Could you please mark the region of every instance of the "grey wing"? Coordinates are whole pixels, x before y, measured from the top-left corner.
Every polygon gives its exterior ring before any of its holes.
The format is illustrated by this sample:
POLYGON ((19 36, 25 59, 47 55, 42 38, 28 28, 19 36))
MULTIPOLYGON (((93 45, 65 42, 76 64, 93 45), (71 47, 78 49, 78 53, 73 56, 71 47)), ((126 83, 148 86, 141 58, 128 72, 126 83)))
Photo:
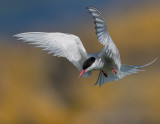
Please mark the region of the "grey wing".
POLYGON ((94 20, 96 32, 97 38, 99 42, 105 46, 105 47, 100 54, 105 57, 108 58, 108 57, 114 60, 115 65, 120 69, 121 64, 120 55, 118 50, 116 46, 112 40, 109 34, 108 33, 106 24, 104 19, 102 15, 96 8, 92 7, 87 7, 88 12, 91 14, 94 20))
POLYGON ((80 40, 77 36, 70 34, 58 33, 54 33, 36 32, 29 32, 25 33, 21 33, 14 36, 19 38, 19 40, 23 40, 25 42, 29 42, 29 44, 33 44, 39 47, 43 48, 43 50, 45 50, 50 51, 48 52, 55 55, 53 56, 64 57, 66 58, 75 65, 80 71, 82 70, 82 66, 83 62, 87 59, 87 53, 83 45, 80 40))

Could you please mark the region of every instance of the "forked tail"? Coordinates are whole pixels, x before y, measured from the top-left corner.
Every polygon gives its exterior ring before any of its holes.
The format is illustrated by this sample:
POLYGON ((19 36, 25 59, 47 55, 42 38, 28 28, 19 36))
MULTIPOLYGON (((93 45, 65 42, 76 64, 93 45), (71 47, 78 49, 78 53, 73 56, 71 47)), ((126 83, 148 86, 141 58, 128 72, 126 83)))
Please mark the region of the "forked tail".
POLYGON ((105 77, 103 73, 101 72, 103 71, 100 71, 98 79, 96 83, 94 84, 97 85, 98 85, 99 83, 100 87, 104 84, 108 82, 121 79, 126 76, 129 75, 131 75, 133 73, 137 73, 139 71, 145 71, 141 69, 140 68, 150 65, 156 61, 157 59, 156 57, 156 59, 149 63, 144 65, 135 66, 127 65, 121 65, 121 67, 119 71, 118 71, 116 75, 114 72, 110 71, 104 71, 107 75, 107 77, 105 77))

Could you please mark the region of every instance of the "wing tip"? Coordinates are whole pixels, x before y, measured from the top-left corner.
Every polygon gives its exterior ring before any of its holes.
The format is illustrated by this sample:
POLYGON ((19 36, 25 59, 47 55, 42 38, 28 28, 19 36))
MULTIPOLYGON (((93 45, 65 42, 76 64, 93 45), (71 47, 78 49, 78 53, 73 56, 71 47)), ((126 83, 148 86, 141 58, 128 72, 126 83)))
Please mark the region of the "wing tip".
POLYGON ((84 8, 88 9, 92 9, 97 10, 97 8, 93 6, 87 6, 84 8))
POLYGON ((32 34, 38 34, 47 33, 45 32, 23 32, 25 33, 20 33, 12 36, 15 37, 21 37, 25 35, 32 34))
POLYGON ((88 7, 85 7, 88 11, 90 13, 94 12, 89 9, 91 9, 95 10, 97 12, 101 15, 102 15, 100 11, 95 7, 91 6, 86 6, 88 7))
POLYGON ((13 37, 20 37, 20 34, 22 33, 11 36, 13 37))
MULTIPOLYGON (((21 38, 23 35, 29 33, 28 32, 24 33, 20 33, 12 36, 15 37, 21 38)), ((18 40, 19 40, 19 39, 18 38, 18 40)))

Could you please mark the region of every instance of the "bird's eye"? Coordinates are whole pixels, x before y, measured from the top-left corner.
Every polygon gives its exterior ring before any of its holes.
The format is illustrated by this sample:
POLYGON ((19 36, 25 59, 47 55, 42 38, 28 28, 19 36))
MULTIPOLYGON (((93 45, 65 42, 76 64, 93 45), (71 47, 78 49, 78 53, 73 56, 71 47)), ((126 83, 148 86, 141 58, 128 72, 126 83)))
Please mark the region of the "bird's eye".
POLYGON ((83 69, 84 70, 91 66, 95 61, 95 59, 96 58, 92 57, 88 59, 84 62, 82 67, 83 69))

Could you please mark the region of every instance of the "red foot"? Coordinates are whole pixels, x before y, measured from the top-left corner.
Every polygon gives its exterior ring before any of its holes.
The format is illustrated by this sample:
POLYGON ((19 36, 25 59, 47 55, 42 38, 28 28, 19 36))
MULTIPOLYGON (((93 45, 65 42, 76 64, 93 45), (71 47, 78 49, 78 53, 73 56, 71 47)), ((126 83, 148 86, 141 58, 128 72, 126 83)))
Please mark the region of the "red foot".
POLYGON ((106 73, 102 70, 103 73, 105 77, 108 77, 106 73))
POLYGON ((117 71, 113 68, 115 67, 112 68, 115 74, 117 74, 117 71))

